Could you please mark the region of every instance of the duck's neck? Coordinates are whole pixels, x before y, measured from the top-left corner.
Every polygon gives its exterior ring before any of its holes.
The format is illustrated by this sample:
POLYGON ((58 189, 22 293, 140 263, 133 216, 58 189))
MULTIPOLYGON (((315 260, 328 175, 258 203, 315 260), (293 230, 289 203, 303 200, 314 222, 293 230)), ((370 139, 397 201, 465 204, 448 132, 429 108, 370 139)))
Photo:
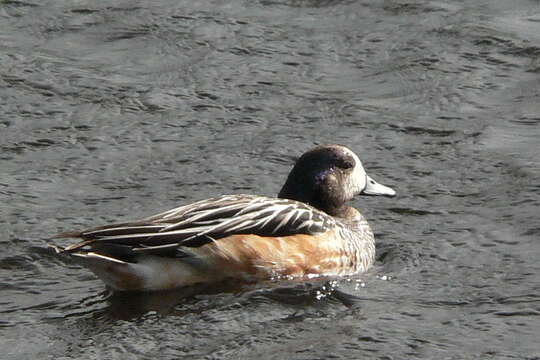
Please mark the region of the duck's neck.
POLYGON ((281 190, 278 195, 279 198, 289 199, 305 203, 318 209, 334 217, 347 218, 349 215, 352 208, 346 205, 342 202, 333 201, 317 194, 315 192, 300 186, 290 186, 286 183, 281 190))

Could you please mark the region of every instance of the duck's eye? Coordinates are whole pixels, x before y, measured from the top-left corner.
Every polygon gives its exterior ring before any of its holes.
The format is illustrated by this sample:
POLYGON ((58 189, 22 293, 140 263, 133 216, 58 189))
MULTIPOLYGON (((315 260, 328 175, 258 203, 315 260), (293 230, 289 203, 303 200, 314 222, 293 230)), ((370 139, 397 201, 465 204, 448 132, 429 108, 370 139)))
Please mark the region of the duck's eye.
POLYGON ((343 161, 342 162, 340 167, 344 169, 349 169, 354 167, 354 162, 351 160, 347 159, 343 161))

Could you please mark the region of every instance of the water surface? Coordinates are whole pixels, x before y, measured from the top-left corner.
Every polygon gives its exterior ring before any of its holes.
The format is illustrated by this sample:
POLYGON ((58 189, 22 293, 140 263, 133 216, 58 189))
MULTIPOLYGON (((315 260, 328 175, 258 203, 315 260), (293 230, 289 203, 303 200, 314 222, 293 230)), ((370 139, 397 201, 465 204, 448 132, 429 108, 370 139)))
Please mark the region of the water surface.
POLYGON ((540 357, 540 246, 540 159, 540 9, 538 1, 248 1, 4 1, 0 1, 0 241, 3 249, 0 259, 0 347, 6 359, 194 358, 339 359, 535 359, 540 357), (46 248, 46 238, 60 231, 139 218, 192 201, 227 193, 277 194, 297 155, 320 143, 342 143, 357 151, 373 178, 396 189, 400 195, 395 199, 360 198, 353 203, 370 220, 378 240, 378 263, 369 273, 346 279, 320 279, 308 282, 273 282, 251 286, 227 284, 146 295, 108 295, 102 283, 84 269, 55 257, 46 248))

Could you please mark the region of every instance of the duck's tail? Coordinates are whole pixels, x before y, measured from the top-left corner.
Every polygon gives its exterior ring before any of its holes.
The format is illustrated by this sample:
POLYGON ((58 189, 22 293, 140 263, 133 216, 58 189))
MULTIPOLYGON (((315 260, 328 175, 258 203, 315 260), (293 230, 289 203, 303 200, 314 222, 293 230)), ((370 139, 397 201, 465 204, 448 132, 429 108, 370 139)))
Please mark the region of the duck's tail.
POLYGON ((172 289, 204 282, 210 277, 220 278, 220 274, 209 274, 203 262, 194 257, 186 258, 180 258, 166 257, 149 254, 134 257, 116 256, 115 251, 103 251, 95 248, 86 250, 82 249, 72 250, 68 247, 64 248, 50 243, 49 247, 62 256, 66 256, 87 268, 114 290, 121 291, 150 291, 172 289))

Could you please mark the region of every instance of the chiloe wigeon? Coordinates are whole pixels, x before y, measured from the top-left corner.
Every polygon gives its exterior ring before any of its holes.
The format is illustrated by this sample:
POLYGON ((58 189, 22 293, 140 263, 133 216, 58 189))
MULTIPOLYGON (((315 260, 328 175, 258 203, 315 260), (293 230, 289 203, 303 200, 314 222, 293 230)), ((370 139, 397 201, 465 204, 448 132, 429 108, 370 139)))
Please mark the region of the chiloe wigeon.
POLYGON ((289 175, 277 198, 252 195, 226 195, 192 203, 137 221, 103 226, 87 230, 61 233, 53 238, 79 238, 83 240, 66 248, 50 245, 58 253, 73 257, 93 272, 113 289, 121 291, 147 291, 171 289, 201 283, 215 282, 229 278, 245 281, 278 278, 349 275, 366 271, 374 262, 375 242, 372 230, 360 212, 345 203, 358 194, 395 196, 395 191, 376 182, 367 175, 357 155, 342 145, 323 145, 308 151, 299 158, 289 175))

